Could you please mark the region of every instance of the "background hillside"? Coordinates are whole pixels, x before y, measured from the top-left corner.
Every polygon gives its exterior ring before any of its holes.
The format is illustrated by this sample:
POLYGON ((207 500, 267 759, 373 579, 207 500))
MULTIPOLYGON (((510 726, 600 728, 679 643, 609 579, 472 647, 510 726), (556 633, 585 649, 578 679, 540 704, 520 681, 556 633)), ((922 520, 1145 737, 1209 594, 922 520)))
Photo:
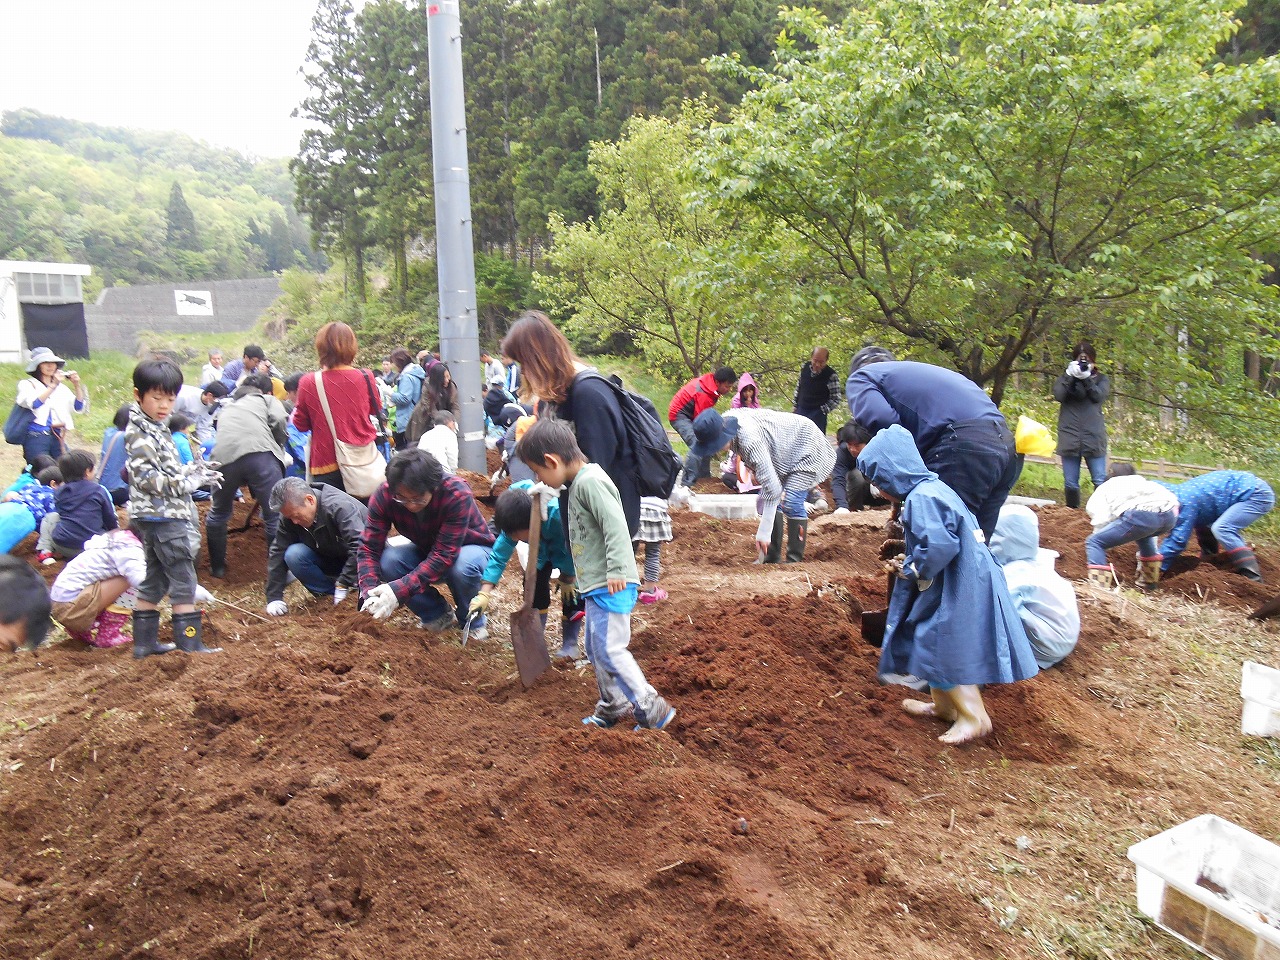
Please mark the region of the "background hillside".
POLYGON ((104 285, 254 276, 295 266, 320 267, 320 261, 311 248, 308 228, 295 211, 293 186, 285 159, 253 160, 233 151, 211 147, 184 135, 112 128, 17 109, 4 113, 0 129, 0 258, 84 262, 96 268, 90 293, 104 285))

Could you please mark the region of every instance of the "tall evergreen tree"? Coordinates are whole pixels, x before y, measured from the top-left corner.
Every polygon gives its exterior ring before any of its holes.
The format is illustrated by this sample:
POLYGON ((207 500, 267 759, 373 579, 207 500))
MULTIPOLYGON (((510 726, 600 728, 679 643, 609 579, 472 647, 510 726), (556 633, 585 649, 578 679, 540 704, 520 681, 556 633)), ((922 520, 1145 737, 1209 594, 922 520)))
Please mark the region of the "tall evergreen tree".
POLYGON ((167 211, 166 243, 176 250, 197 251, 201 249, 199 234, 194 215, 186 201, 180 183, 174 182, 171 188, 167 211))

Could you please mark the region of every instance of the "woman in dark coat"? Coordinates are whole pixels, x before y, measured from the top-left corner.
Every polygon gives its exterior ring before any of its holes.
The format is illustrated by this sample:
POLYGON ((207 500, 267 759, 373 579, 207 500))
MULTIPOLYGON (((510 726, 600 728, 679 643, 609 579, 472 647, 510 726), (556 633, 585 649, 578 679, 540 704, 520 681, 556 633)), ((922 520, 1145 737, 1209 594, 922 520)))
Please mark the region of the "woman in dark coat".
POLYGON ((1081 502, 1080 478, 1081 458, 1087 465, 1094 488, 1107 480, 1107 435, 1101 407, 1111 392, 1109 378, 1097 370, 1095 350, 1090 342, 1082 341, 1073 347, 1071 358, 1064 373, 1054 384, 1053 397, 1061 404, 1058 420, 1058 440, 1057 453, 1061 457, 1066 505, 1077 509, 1081 502))
MULTIPOLYGON (((635 458, 627 443, 621 409, 612 388, 600 377, 579 375, 591 369, 576 356, 567 340, 544 313, 529 310, 513 325, 500 345, 501 354, 520 364, 523 379, 521 400, 538 399, 537 416, 552 416, 573 424, 579 445, 589 461, 599 464, 617 487, 632 538, 639 531, 640 499, 635 458)), ((567 510, 561 512, 567 524, 567 510)))

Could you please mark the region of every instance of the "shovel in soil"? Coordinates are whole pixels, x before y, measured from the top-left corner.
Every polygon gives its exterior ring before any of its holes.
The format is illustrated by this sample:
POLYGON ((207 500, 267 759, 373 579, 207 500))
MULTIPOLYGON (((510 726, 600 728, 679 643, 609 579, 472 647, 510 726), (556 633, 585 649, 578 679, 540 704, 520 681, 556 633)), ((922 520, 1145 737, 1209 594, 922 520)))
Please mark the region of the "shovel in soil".
POLYGON ((529 551, 525 569, 524 600, 522 607, 510 617, 510 630, 515 658, 522 686, 527 690, 550 665, 551 661, 544 637, 544 626, 541 618, 533 606, 542 520, 540 494, 533 494, 529 527, 529 551))
MULTIPOLYGON (((886 628, 888 608, 894 587, 896 577, 893 572, 888 572, 886 580, 886 606, 884 610, 864 611, 861 615, 861 629, 863 638, 868 644, 878 648, 882 647, 886 628)), ((903 535, 902 526, 897 520, 898 509, 896 504, 893 513, 885 528, 888 536, 880 548, 880 560, 886 560, 898 554, 904 545, 901 539, 903 535)))

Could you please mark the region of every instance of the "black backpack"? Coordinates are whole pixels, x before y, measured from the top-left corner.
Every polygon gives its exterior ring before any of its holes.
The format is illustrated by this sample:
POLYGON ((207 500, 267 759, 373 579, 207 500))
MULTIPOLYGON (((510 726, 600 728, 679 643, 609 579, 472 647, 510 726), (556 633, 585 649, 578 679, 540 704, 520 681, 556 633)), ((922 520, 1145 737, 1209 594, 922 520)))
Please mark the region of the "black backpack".
POLYGON ((647 397, 628 391, 615 381, 594 372, 579 373, 578 378, 593 377, 608 384, 619 404, 629 446, 636 461, 638 490, 641 496, 669 498, 682 468, 682 460, 674 451, 666 431, 654 405, 647 397))

